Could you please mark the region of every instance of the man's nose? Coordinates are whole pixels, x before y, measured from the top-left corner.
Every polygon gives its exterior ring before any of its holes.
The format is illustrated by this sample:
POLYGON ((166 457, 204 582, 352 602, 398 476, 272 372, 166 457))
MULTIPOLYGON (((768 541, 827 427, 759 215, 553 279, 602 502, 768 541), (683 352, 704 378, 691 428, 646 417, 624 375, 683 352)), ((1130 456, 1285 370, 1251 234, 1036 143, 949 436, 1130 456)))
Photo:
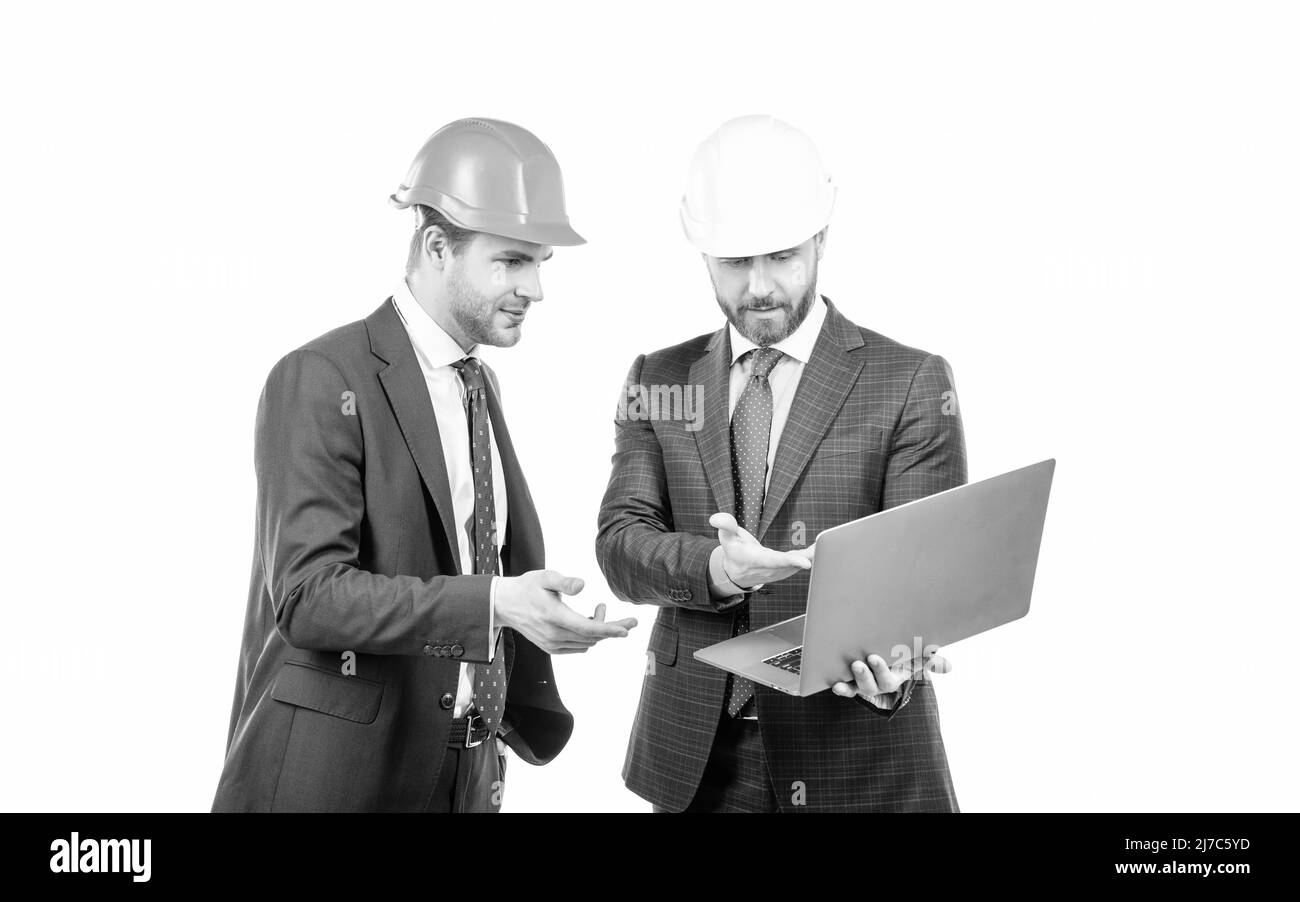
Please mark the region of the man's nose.
POLYGON ((770 295, 773 289, 772 281, 768 272, 766 262, 760 258, 755 258, 752 263, 750 270, 748 290, 755 299, 762 299, 770 295))
POLYGON ((539 302, 544 298, 540 280, 540 274, 534 271, 516 282, 515 292, 516 296, 533 303, 539 302))

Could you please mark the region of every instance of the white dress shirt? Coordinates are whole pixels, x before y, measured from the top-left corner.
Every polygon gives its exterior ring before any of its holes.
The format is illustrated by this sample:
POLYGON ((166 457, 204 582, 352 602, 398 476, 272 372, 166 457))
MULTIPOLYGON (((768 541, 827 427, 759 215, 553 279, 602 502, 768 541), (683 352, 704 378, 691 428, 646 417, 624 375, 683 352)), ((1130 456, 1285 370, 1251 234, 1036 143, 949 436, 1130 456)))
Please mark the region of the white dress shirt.
MULTIPOLYGON (((404 278, 392 295, 396 309, 409 335, 426 383, 435 416, 452 496, 454 521, 463 525, 457 537, 462 574, 474 573, 475 547, 472 526, 475 515, 475 497, 465 398, 466 390, 459 372, 452 365, 468 356, 481 360, 477 344, 467 352, 419 306, 404 278)), ((491 442, 496 535, 500 540, 506 536, 507 508, 506 485, 497 444, 489 422, 489 437, 491 442)), ((462 663, 453 715, 460 718, 472 703, 474 664, 462 663)), ((489 612, 489 661, 492 656, 498 632, 494 623, 494 605, 498 578, 491 581, 489 612)))
MULTIPOLYGON (((766 490, 770 483, 781 435, 790 414, 791 406, 804 370, 823 327, 827 310, 824 300, 818 295, 804 320, 793 333, 770 347, 781 351, 783 355, 769 372, 768 380, 772 393, 773 407, 767 454, 766 490)), ((729 322, 728 327, 731 352, 729 391, 729 418, 733 414, 739 399, 750 379, 753 367, 753 356, 740 360, 742 356, 759 347, 742 335, 729 322)), ((746 591, 729 580, 722 568, 722 556, 720 548, 710 558, 711 592, 717 597, 730 597, 746 591)), ((891 692, 870 701, 878 707, 891 709, 899 693, 891 692)), ((756 530, 756 524, 750 524, 750 532, 756 530)), ((746 719, 757 719, 753 714, 746 719)))

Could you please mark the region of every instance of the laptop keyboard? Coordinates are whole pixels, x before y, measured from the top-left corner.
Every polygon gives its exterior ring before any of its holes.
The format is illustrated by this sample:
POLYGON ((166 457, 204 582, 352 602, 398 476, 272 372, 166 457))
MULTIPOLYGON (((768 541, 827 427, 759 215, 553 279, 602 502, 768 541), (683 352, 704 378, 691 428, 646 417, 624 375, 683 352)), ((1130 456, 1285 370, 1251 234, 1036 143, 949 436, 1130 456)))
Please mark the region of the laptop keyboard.
POLYGON ((777 655, 763 660, 763 663, 776 667, 794 674, 800 674, 801 666, 802 645, 777 655))

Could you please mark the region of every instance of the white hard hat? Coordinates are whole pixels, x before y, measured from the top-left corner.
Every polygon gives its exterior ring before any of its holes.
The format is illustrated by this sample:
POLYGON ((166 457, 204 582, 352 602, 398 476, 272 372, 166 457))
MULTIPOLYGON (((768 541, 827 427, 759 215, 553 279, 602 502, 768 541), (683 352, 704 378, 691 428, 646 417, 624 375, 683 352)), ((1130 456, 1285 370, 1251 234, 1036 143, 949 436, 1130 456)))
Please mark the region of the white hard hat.
POLYGON ((768 115, 738 117, 724 123, 697 148, 689 169, 679 214, 687 237, 698 250, 710 256, 727 257, 754 256, 801 245, 829 223, 836 192, 814 143, 803 133, 784 122, 768 115))

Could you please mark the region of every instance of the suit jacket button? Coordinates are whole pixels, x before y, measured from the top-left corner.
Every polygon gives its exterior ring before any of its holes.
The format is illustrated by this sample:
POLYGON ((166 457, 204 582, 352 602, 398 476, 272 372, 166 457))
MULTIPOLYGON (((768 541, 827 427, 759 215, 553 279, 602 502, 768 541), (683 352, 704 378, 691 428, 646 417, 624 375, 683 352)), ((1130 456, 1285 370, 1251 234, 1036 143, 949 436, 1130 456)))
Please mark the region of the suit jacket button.
POLYGON ((439 654, 444 657, 450 656, 450 646, 444 645, 439 647, 439 654))
POLYGON ((426 644, 422 650, 424 655, 429 656, 433 656, 436 652, 434 647, 430 644, 426 644))
POLYGON ((441 708, 445 710, 450 710, 454 704, 454 696, 449 692, 443 694, 440 698, 439 703, 441 708))
POLYGON ((689 590, 682 590, 681 595, 683 600, 690 600, 692 596, 692 592, 689 590))
POLYGON ((464 653, 464 648, 461 644, 457 644, 452 647, 452 655, 455 657, 461 657, 464 653))

